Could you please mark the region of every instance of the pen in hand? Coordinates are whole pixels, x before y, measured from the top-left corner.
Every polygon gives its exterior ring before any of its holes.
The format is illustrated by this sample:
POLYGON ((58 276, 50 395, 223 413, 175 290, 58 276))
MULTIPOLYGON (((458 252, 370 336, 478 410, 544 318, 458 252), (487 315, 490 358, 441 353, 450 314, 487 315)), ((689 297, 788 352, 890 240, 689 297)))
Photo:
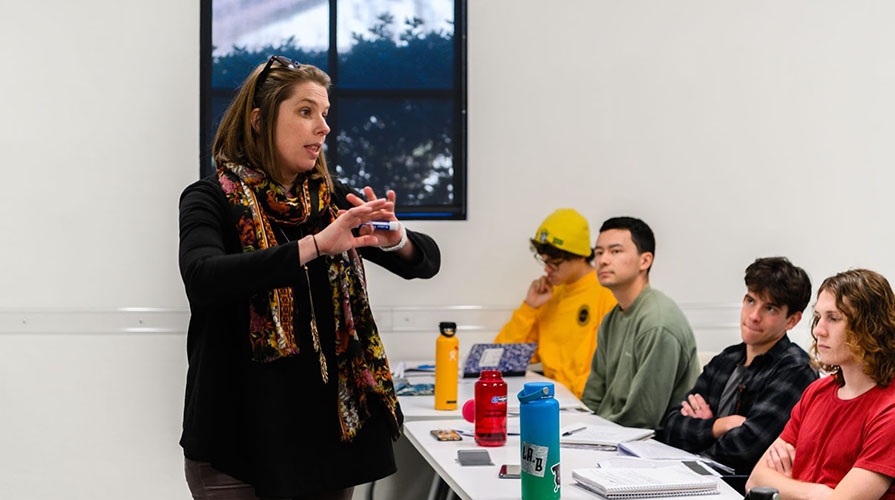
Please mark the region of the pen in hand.
POLYGON ((583 426, 581 427, 575 428, 564 432, 560 435, 565 436, 569 436, 573 434, 584 430, 588 427, 584 426, 583 426))
POLYGON ((381 230, 396 231, 400 229, 400 222, 396 221, 369 221, 361 224, 357 227, 370 226, 375 230, 381 230))

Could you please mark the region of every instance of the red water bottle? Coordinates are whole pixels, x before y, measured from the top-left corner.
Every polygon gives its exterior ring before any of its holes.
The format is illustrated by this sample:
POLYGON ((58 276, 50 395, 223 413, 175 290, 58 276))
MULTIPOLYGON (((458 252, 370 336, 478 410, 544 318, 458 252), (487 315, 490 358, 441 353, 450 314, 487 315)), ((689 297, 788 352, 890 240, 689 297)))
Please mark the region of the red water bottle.
POLYGON ((500 370, 483 370, 475 386, 475 442, 481 446, 502 446, 506 443, 507 433, 507 384, 502 378, 500 370))

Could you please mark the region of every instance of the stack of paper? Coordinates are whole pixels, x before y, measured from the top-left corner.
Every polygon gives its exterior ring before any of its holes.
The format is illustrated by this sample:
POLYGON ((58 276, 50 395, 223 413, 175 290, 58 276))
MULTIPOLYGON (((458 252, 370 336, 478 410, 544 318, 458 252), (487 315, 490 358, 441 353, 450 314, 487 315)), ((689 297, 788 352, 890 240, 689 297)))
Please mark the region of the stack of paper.
POLYGON ((705 462, 723 474, 734 474, 734 469, 713 460, 690 453, 654 440, 644 440, 646 441, 628 442, 620 443, 617 449, 621 452, 632 456, 656 460, 695 460, 705 462))
POLYGON ((654 459, 664 459, 677 460, 698 459, 696 455, 665 444, 655 440, 650 440, 641 442, 626 444, 619 447, 619 451, 635 457, 654 459))
POLYGON ((611 468, 607 469, 597 468, 576 469, 572 471, 572 476, 579 485, 604 497, 610 499, 642 498, 719 494, 717 481, 712 476, 702 476, 678 464, 673 466, 647 469, 637 468, 611 468))
POLYGON ((634 428, 612 425, 576 424, 571 424, 560 429, 560 445, 571 447, 594 447, 604 449, 614 449, 622 443, 650 438, 654 433, 653 429, 634 428))

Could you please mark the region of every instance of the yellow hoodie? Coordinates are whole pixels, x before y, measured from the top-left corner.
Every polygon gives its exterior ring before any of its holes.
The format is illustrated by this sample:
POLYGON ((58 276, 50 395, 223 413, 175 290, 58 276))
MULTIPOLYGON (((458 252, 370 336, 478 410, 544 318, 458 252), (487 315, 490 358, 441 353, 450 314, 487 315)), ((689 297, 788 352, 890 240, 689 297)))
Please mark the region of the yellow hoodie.
POLYGON ((595 272, 590 272, 578 280, 570 284, 555 286, 550 300, 539 308, 534 308, 523 302, 495 338, 496 343, 512 343, 535 342, 538 346, 532 357, 532 363, 542 362, 544 375, 563 384, 580 399, 589 374, 593 356, 597 343, 597 331, 604 315, 617 304, 612 292, 599 284, 595 272))

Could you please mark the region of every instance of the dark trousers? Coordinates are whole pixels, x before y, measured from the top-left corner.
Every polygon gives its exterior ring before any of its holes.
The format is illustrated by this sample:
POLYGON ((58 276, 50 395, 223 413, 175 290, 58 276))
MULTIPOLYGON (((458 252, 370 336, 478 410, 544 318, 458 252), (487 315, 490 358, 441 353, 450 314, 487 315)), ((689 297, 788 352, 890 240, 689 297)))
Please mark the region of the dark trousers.
MULTIPOLYGON (((255 495, 254 488, 250 485, 212 468, 210 464, 185 458, 185 476, 192 495, 195 500, 276 500, 274 499, 261 499, 255 495)), ((352 500, 354 487, 326 493, 312 497, 295 497, 291 500, 352 500)), ((289 500, 291 499, 275 499, 279 500, 289 500)))

